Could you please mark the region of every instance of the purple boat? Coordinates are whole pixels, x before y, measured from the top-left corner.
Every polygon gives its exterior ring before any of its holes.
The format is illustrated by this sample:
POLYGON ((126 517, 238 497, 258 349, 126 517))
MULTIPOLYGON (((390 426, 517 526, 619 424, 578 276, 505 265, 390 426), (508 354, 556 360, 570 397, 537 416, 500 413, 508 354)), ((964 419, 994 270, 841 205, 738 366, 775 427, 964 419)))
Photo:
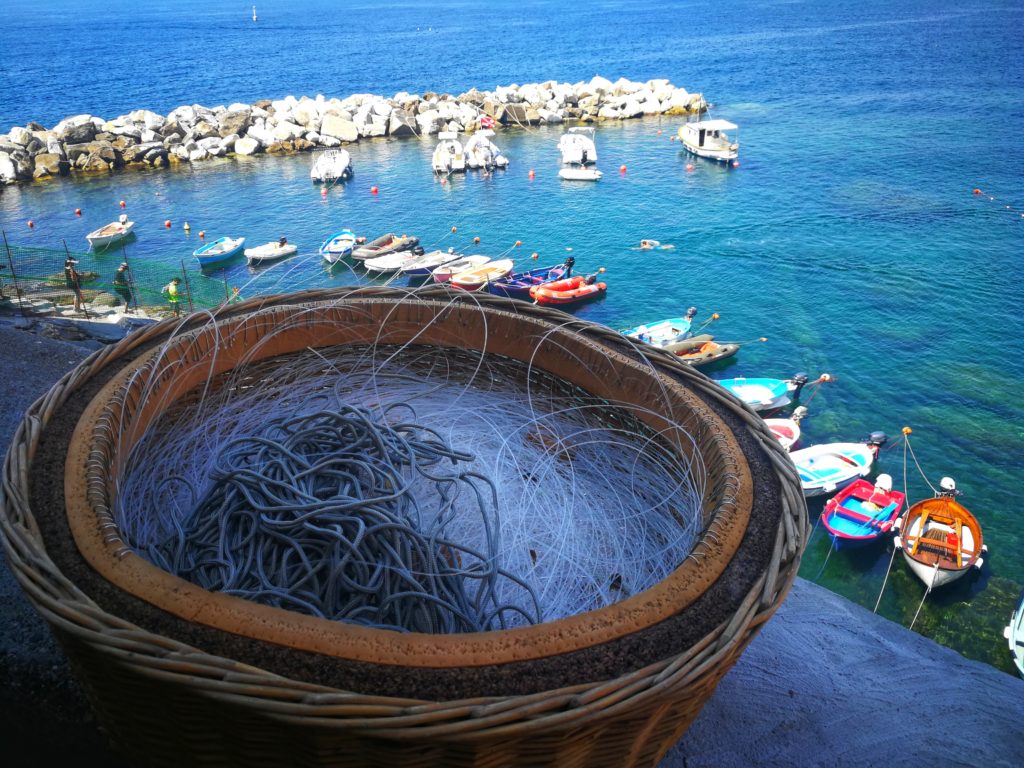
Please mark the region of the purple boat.
POLYGON ((561 264, 553 266, 537 268, 522 272, 511 274, 504 278, 488 283, 488 291, 496 295, 526 300, 530 300, 529 292, 532 287, 560 279, 565 275, 567 268, 565 264, 561 264))

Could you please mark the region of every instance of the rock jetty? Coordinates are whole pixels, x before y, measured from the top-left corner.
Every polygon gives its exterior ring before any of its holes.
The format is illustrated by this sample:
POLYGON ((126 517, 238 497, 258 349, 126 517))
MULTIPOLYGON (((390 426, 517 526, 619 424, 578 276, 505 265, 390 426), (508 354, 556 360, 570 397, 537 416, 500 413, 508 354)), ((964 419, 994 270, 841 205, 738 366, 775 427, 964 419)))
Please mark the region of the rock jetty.
POLYGON ((123 168, 165 167, 226 156, 307 151, 319 147, 335 147, 367 138, 432 135, 444 130, 470 134, 481 127, 481 120, 507 126, 530 126, 549 123, 619 120, 651 115, 680 115, 701 113, 708 107, 701 94, 692 94, 662 78, 638 83, 621 78, 614 82, 598 75, 589 81, 573 84, 553 82, 500 86, 491 91, 471 90, 457 96, 427 92, 421 95, 400 92, 389 98, 367 94, 354 94, 343 99, 303 96, 208 108, 197 104, 178 107, 165 116, 142 109, 109 120, 86 114, 66 118, 48 130, 35 122, 0 135, 0 185, 58 176, 106 173, 123 168))

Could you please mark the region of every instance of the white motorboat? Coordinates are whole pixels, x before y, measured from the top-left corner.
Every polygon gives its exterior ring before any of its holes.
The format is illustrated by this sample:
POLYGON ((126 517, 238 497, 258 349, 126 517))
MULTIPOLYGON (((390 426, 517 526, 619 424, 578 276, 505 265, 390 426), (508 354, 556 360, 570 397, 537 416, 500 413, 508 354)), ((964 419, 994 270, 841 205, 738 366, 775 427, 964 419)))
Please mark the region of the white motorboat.
POLYGON ((357 239, 355 234, 351 230, 345 229, 329 237, 322 245, 319 250, 323 258, 331 264, 336 264, 348 256, 352 254, 357 239))
POLYGON ((446 251, 436 250, 423 254, 402 267, 402 273, 411 276, 428 276, 436 268, 462 258, 463 254, 457 253, 452 247, 446 251))
POLYGON ((463 257, 438 267, 431 272, 432 277, 435 282, 442 283, 448 282, 453 275, 481 266, 490 261, 490 257, 482 255, 470 255, 472 256, 463 257))
POLYGON ((771 411, 788 405, 808 381, 807 374, 799 373, 791 379, 782 380, 767 378, 750 378, 742 377, 718 380, 717 383, 729 391, 756 411, 771 411))
POLYGON ((323 182, 330 183, 351 178, 353 172, 350 154, 346 149, 328 149, 315 152, 310 174, 311 180, 318 183, 323 182))
POLYGON ((249 265, 268 262, 286 257, 297 253, 297 246, 286 241, 273 241, 257 247, 243 250, 249 265))
POLYGON ((938 587, 960 578, 973 568, 980 569, 984 562, 982 555, 988 551, 983 542, 981 526, 972 513, 954 499, 958 492, 952 478, 945 477, 940 483, 940 492, 934 498, 921 501, 911 506, 904 517, 897 520, 894 527, 899 533, 895 540, 896 546, 902 550, 904 558, 915 574, 929 588, 938 587))
POLYGON ((442 132, 438 134, 440 142, 434 150, 432 158, 432 167, 435 174, 446 175, 456 172, 463 172, 466 168, 466 157, 463 146, 458 139, 455 132, 442 132))
POLYGON ((1017 605, 1011 617, 1009 625, 1004 628, 1004 637, 1008 642, 1012 657, 1020 675, 1024 678, 1024 592, 1022 592, 1017 605))
POLYGON ((514 262, 510 258, 493 261, 489 261, 479 266, 474 267, 467 270, 452 274, 448 283, 454 287, 469 291, 479 290, 489 283, 500 279, 510 274, 514 267, 514 262))
POLYGON ((805 497, 811 497, 831 493, 844 487, 859 478, 869 474, 879 448, 887 441, 887 436, 881 432, 874 432, 865 443, 833 443, 817 445, 791 452, 790 456, 797 469, 805 497))
POLYGON ((807 407, 799 406, 793 410, 790 418, 774 418, 764 419, 766 424, 785 449, 789 452, 799 440, 801 433, 800 422, 807 413, 807 407))
POLYGON ((244 247, 245 238, 236 238, 222 237, 195 250, 193 254, 202 268, 224 262, 239 254, 244 247))
POLYGON ((122 214, 117 222, 110 223, 88 234, 86 238, 93 250, 101 250, 124 240, 130 235, 134 226, 134 222, 128 220, 127 214, 122 214))
POLYGON ((489 138, 495 135, 493 130, 484 128, 477 131, 467 140, 464 149, 466 160, 466 166, 471 169, 507 168, 509 161, 489 138))
POLYGON ((692 325, 697 312, 697 307, 690 307, 687 311, 685 317, 674 317, 665 319, 648 324, 644 324, 621 332, 628 337, 659 348, 667 348, 673 352, 678 343, 690 338, 692 334, 692 325))
POLYGON ((728 163, 738 158, 739 142, 728 135, 727 131, 738 131, 738 127, 734 124, 725 120, 717 119, 685 123, 678 130, 678 137, 686 150, 697 156, 728 163))
POLYGON ((371 259, 363 261, 363 265, 368 271, 377 272, 394 272, 401 271, 405 265, 420 258, 424 254, 417 252, 423 249, 415 249, 417 251, 410 250, 396 251, 371 259))
POLYGON ((573 127, 561 136, 558 146, 561 156, 562 163, 568 165, 585 165, 597 163, 597 153, 594 138, 594 128, 588 127, 573 127))
POLYGON ((560 169, 558 176, 564 180, 575 181, 597 181, 603 176, 602 172, 596 169, 580 167, 573 167, 560 169))

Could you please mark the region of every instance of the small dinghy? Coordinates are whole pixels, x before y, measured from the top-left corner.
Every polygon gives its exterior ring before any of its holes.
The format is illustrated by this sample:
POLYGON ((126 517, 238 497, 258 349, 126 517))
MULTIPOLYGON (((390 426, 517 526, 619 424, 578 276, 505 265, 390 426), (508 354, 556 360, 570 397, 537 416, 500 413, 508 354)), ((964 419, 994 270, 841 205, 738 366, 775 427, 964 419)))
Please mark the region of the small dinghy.
POLYGON ((984 561, 981 554, 988 552, 983 543, 981 526, 971 512, 954 499, 959 493, 952 478, 944 477, 940 483, 940 491, 936 497, 918 502, 910 507, 905 516, 895 523, 900 533, 896 538, 896 546, 902 549, 904 558, 915 574, 929 588, 939 587, 962 577, 972 568, 980 569, 984 561))
POLYGON ((466 160, 466 166, 471 169, 480 169, 489 170, 495 168, 506 168, 510 162, 490 139, 495 135, 493 130, 484 128, 477 131, 467 140, 464 149, 466 160))
POLYGON ((472 255, 460 258, 442 265, 434 269, 431 274, 434 281, 440 283, 447 283, 453 275, 484 265, 490 261, 490 257, 482 255, 472 255))
POLYGON ((466 158, 463 146, 459 141, 455 132, 442 132, 437 135, 440 140, 432 155, 432 167, 435 174, 442 175, 448 175, 455 172, 462 172, 466 170, 466 158))
POLYGON ((245 249, 244 253, 247 259, 249 265, 259 264, 272 261, 290 256, 296 253, 297 249, 296 245, 288 243, 284 237, 280 240, 275 242, 269 242, 263 245, 249 249, 245 249))
POLYGON ((514 267, 514 262, 509 258, 489 262, 462 272, 453 273, 448 282, 453 287, 468 291, 478 291, 491 281, 500 279, 509 275, 514 267))
POLYGON ((387 272, 397 272, 402 270, 404 266, 424 255, 422 249, 417 248, 412 250, 397 251, 372 259, 364 260, 363 265, 368 271, 384 273, 387 272))
POLYGON ((905 494, 892 489, 892 477, 887 474, 880 474, 874 484, 865 479, 858 479, 828 500, 822 514, 822 525, 833 537, 836 547, 862 546, 875 541, 892 530, 905 501, 905 494))
POLYGON ((865 443, 833 443, 817 445, 791 452, 790 456, 797 469, 805 496, 810 497, 831 493, 843 488, 859 478, 869 474, 878 450, 888 439, 883 432, 874 432, 865 443))
POLYGON ((729 342, 717 342, 712 339, 705 340, 698 337, 690 340, 693 346, 677 348, 674 352, 681 362, 697 367, 710 364, 731 357, 737 353, 740 347, 739 343, 729 342))
POLYGON ((545 305, 555 305, 564 306, 578 304, 604 295, 607 289, 606 283, 597 281, 598 273, 585 276, 575 276, 543 284, 530 289, 529 294, 535 303, 545 305))
POLYGON ((799 423, 807 414, 807 407, 799 406, 793 410, 790 418, 774 418, 764 419, 766 424, 787 451, 791 451, 794 445, 799 441, 801 430, 799 423))
POLYGON ((320 247, 319 252, 323 258, 331 264, 335 264, 352 254, 357 239, 354 233, 350 229, 345 229, 329 237, 320 247))
POLYGON ((86 238, 92 248, 98 251, 109 247, 128 238, 134 228, 134 222, 128 220, 127 214, 122 214, 117 222, 110 223, 88 234, 86 238))
POLYGON ((418 238, 404 235, 400 236, 390 233, 380 237, 353 250, 352 257, 357 260, 364 261, 398 251, 407 250, 418 245, 418 238))
POLYGON ((690 307, 684 317, 676 317, 664 319, 650 324, 644 324, 621 332, 628 337, 668 351, 677 351, 684 342, 691 340, 692 336, 692 327, 697 311, 697 307, 690 307))
POLYGON ((783 380, 767 378, 738 378, 718 380, 718 384, 729 391, 757 411, 771 411, 788 405, 808 381, 807 375, 800 373, 791 379, 783 380))
POLYGON ((192 253, 202 268, 224 262, 240 254, 244 248, 245 238, 235 238, 221 237, 211 243, 197 249, 192 253))
POLYGON ((567 269, 565 263, 548 267, 541 267, 526 271, 512 274, 488 284, 488 291, 495 295, 528 300, 530 288, 560 279, 564 276, 567 269))
POLYGON ((575 168, 562 168, 557 175, 564 180, 575 181, 597 181, 602 177, 603 173, 595 168, 573 167, 575 168))
POLYGON ((311 180, 315 183, 330 183, 351 178, 353 171, 349 152, 344 149, 327 149, 313 153, 313 161, 310 173, 311 180))
POLYGON ((422 277, 429 276, 434 269, 462 258, 462 254, 457 253, 451 248, 447 251, 435 250, 419 256, 402 267, 403 274, 413 277, 422 277))
POLYGON ((1016 607, 1011 617, 1009 625, 1004 630, 1004 637, 1008 642, 1011 655, 1020 675, 1024 678, 1024 592, 1022 592, 1016 607))

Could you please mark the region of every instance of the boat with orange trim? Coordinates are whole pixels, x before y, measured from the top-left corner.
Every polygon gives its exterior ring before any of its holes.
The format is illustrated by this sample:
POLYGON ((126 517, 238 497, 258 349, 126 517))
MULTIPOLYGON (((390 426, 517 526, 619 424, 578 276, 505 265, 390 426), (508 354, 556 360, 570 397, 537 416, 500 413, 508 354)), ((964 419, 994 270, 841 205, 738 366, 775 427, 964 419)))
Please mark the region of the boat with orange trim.
POLYGON ((740 345, 734 342, 717 342, 712 339, 705 339, 694 338, 695 343, 691 346, 673 349, 674 353, 680 361, 693 366, 701 366, 731 357, 736 354, 739 349, 740 345))
POLYGON ((598 274, 605 269, 601 268, 598 273, 585 276, 575 276, 532 287, 529 292, 530 297, 538 304, 566 306, 580 303, 604 295, 607 289, 606 283, 597 281, 598 274))

